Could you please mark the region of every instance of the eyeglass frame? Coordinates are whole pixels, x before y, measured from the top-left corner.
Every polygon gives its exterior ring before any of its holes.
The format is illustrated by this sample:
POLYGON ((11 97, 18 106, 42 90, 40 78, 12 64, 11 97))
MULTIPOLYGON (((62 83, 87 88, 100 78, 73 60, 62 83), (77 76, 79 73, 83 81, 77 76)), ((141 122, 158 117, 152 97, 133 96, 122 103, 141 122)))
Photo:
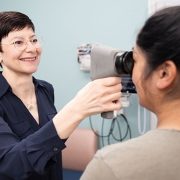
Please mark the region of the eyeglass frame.
POLYGON ((38 38, 36 37, 30 40, 24 41, 26 40, 14 40, 14 42, 10 43, 0 43, 0 45, 13 45, 15 49, 20 50, 18 51, 23 51, 27 48, 28 44, 28 43, 32 43, 30 44, 36 48, 40 48, 41 46, 41 44, 38 38), (20 45, 20 44, 15 43, 17 42, 22 42, 21 49, 20 47, 16 47, 20 45), (34 40, 38 40, 35 42, 33 42, 34 40), (34 43, 36 44, 33 44, 34 43), (36 47, 37 46, 39 47, 36 47))

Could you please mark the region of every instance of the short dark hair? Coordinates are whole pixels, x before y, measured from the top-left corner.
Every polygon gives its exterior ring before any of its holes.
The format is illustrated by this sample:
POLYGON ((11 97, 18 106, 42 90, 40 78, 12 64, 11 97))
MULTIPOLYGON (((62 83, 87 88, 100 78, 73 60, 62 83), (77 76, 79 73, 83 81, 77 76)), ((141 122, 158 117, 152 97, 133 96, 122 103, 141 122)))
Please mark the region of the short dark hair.
POLYGON ((180 70, 180 6, 172 6, 174 7, 169 7, 161 10, 155 13, 155 14, 148 18, 138 35, 137 38, 136 43, 139 48, 143 51, 146 57, 148 62, 147 62, 150 68, 149 73, 155 69, 161 64, 167 60, 172 60, 175 64, 178 70, 179 68, 180 70))
MULTIPOLYGON (((30 18, 26 15, 20 12, 12 11, 3 11, 5 12, 0 12, 0 44, 2 39, 2 38, 6 37, 12 31, 17 30, 21 30, 26 27, 32 28, 33 31, 35 31, 35 28, 33 23, 30 18)), ((2 53, 2 49, 0 45, 0 50, 2 53)))

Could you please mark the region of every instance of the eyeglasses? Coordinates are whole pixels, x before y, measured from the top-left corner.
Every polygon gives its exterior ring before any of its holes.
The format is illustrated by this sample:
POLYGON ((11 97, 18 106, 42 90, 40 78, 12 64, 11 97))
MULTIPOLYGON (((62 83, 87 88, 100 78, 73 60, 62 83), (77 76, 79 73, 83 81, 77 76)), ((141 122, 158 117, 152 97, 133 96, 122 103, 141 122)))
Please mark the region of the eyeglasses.
POLYGON ((38 38, 34 38, 28 41, 22 40, 16 40, 13 42, 9 44, 1 44, 4 45, 13 45, 14 47, 15 48, 20 51, 22 51, 26 49, 28 45, 28 43, 29 43, 36 48, 40 48, 41 47, 40 40, 39 42, 38 38))

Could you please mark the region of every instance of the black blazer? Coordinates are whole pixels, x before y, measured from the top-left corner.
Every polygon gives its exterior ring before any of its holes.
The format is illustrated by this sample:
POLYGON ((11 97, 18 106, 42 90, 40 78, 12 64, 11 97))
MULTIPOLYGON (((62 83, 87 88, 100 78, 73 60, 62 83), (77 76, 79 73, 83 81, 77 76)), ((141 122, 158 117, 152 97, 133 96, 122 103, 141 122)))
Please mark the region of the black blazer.
POLYGON ((19 98, 13 93, 11 88, 6 80, 2 75, 0 72, 0 180, 62 180, 62 167, 61 150, 65 148, 65 140, 60 139, 58 136, 52 121, 53 116, 57 113, 56 109, 54 105, 54 90, 51 84, 44 81, 38 80, 33 77, 33 81, 35 86, 37 101, 39 117, 39 125, 35 120, 31 114, 19 98))

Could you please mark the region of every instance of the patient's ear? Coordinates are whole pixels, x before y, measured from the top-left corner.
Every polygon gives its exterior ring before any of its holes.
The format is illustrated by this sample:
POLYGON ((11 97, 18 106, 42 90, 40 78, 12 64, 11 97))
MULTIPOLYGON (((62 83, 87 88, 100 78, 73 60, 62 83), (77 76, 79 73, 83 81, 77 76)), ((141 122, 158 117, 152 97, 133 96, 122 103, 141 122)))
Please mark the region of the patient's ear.
POLYGON ((0 63, 3 61, 2 52, 0 52, 0 63))
POLYGON ((0 67, 2 67, 3 59, 3 54, 4 53, 0 52, 0 67))
POLYGON ((164 89, 170 87, 172 83, 173 83, 176 78, 177 73, 177 69, 173 61, 168 60, 166 61, 161 65, 160 66, 157 71, 158 75, 157 81, 156 86, 157 84, 157 88, 162 89, 164 89))
POLYGON ((0 52, 0 62, 2 59, 2 52, 0 52))

